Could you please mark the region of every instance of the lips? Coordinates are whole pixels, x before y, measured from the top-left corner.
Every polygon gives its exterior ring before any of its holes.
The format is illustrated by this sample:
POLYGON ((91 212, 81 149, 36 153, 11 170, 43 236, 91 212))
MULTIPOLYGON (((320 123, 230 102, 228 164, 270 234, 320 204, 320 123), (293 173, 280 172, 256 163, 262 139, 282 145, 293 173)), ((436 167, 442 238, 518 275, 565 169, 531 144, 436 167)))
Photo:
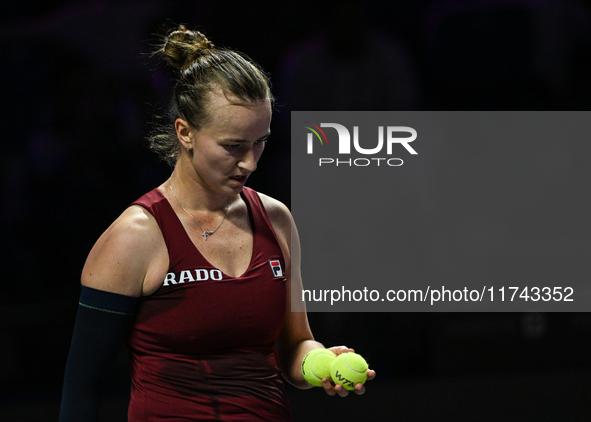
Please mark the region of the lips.
POLYGON ((231 179, 236 181, 240 183, 245 183, 248 177, 247 175, 242 175, 238 176, 232 176, 231 179))

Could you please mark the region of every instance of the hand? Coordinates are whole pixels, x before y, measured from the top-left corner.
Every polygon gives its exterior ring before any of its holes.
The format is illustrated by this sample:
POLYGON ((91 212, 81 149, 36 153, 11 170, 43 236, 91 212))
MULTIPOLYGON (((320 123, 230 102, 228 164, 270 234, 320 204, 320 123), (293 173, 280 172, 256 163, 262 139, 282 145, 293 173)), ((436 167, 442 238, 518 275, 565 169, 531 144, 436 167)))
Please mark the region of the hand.
MULTIPOLYGON (((328 395, 333 396, 337 394, 341 397, 345 397, 349 394, 349 390, 346 390, 341 384, 333 385, 327 378, 323 378, 322 382, 324 390, 328 395)), ((349 348, 345 346, 336 346, 328 348, 338 356, 343 353, 354 352, 354 349, 349 348)), ((353 391, 359 395, 364 394, 365 390, 364 384, 358 383, 355 387, 353 391)), ((374 379, 376 375, 375 371, 372 370, 368 370, 367 376, 367 381, 374 379)))

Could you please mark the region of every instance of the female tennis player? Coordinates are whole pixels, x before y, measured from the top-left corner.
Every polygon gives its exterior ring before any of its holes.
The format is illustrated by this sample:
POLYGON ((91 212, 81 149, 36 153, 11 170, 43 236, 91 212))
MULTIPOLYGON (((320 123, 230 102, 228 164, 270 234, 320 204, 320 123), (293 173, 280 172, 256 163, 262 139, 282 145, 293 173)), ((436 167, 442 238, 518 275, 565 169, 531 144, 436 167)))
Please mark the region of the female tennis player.
MULTIPOLYGON (((174 167, 171 177, 132 204, 100 237, 88 256, 82 275, 82 294, 65 375, 60 421, 98 421, 101 391, 107 373, 124 340, 130 349, 132 385, 128 421, 196 421, 200 420, 249 421, 291 421, 289 405, 282 378, 301 389, 310 387, 301 374, 302 358, 312 349, 325 347, 313 338, 304 309, 296 313, 291 310, 291 291, 301 292, 299 242, 292 238, 292 219, 289 210, 280 202, 244 186, 256 167, 269 136, 273 101, 266 74, 248 58, 232 50, 216 48, 202 33, 180 26, 166 36, 157 52, 176 71, 175 86, 169 111, 171 125, 151 135, 151 147, 174 167)), ((323 386, 327 394, 345 396, 349 391, 324 379, 323 386)), ((331 347, 336 354, 352 351, 345 346, 331 347)), ((353 391, 362 395, 366 388, 359 383, 353 391)), ((369 380, 376 375, 370 369, 369 380)))

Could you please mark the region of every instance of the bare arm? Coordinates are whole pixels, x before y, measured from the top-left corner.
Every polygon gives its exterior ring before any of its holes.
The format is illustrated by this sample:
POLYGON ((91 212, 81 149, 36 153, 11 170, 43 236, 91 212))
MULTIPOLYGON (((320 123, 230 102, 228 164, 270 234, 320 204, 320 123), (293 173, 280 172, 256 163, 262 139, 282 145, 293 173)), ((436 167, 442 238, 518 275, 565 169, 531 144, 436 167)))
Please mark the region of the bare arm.
MULTIPOLYGON (((299 238, 296 227, 290 212, 283 204, 267 196, 259 194, 268 213, 279 242, 282 249, 286 264, 287 290, 287 308, 283 327, 276 346, 278 360, 284 377, 293 385, 299 388, 309 388, 313 387, 302 377, 301 366, 304 357, 311 350, 325 347, 320 343, 314 340, 309 324, 304 302, 295 300, 292 307, 292 295, 296 295, 296 298, 302 297, 301 254, 299 238)), ((325 379, 322 386, 328 395, 346 396, 349 392, 340 385, 333 385, 325 379)), ((343 353, 355 351, 345 346, 329 347, 337 355, 343 353)), ((366 391, 362 384, 358 384, 355 389, 355 393, 362 394, 366 391)), ((374 370, 368 370, 368 381, 376 376, 374 370)))
POLYGON ((132 207, 124 212, 99 239, 90 253, 84 268, 82 278, 82 292, 65 373, 59 422, 98 421, 101 395, 107 375, 115 360, 127 331, 133 320, 138 297, 146 290, 146 282, 154 271, 155 254, 161 249, 158 239, 159 228, 143 209, 132 207))
POLYGON ((301 295, 302 285, 300 265, 300 250, 297 230, 288 210, 282 204, 277 206, 276 213, 270 220, 274 223, 274 227, 281 244, 286 262, 287 291, 286 300, 286 313, 283 327, 277 343, 277 353, 284 377, 293 385, 299 388, 308 388, 313 387, 304 380, 301 370, 301 364, 304 357, 310 350, 325 347, 315 340, 309 325, 304 302, 297 302, 292 310, 292 294, 301 295))

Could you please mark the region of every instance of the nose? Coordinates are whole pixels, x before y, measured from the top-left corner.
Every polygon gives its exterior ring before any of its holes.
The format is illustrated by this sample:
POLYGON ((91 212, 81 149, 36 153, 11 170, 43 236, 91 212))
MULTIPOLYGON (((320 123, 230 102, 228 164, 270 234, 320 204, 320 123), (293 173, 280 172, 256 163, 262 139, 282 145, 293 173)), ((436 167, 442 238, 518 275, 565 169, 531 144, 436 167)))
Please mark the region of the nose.
POLYGON ((257 167, 257 163, 258 159, 253 149, 248 149, 241 157, 238 163, 238 167, 243 170, 250 172, 254 172, 257 167))

